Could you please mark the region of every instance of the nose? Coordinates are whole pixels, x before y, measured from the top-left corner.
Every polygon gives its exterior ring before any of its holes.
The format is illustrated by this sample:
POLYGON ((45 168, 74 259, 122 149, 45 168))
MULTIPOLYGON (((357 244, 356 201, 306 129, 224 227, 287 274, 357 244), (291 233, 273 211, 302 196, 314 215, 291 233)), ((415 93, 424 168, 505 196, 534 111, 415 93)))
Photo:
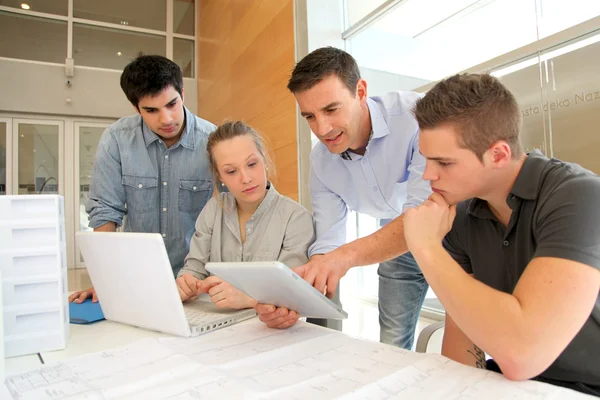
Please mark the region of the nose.
POLYGON ((328 118, 326 118, 320 117, 322 118, 317 118, 313 128, 315 135, 323 137, 324 136, 331 132, 333 128, 328 118))
POLYGON ((240 176, 243 184, 247 184, 251 182, 252 180, 251 176, 250 175, 246 169, 241 169, 240 172, 240 176))
POLYGON ((423 179, 426 180, 431 181, 435 181, 438 179, 438 175, 435 169, 435 166, 433 166, 431 161, 426 161, 425 172, 424 170, 423 179))
POLYGON ((169 125, 172 123, 172 119, 170 111, 165 109, 162 109, 159 113, 159 121, 161 125, 169 125))

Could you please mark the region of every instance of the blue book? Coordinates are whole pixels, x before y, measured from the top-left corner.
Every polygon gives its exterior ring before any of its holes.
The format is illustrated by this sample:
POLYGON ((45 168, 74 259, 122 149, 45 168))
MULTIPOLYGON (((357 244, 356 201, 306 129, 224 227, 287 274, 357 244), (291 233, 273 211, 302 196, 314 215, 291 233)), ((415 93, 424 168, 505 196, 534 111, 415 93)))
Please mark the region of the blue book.
POLYGON ((73 302, 69 303, 70 322, 74 324, 86 324, 105 319, 99 302, 93 303, 91 299, 89 298, 83 302, 78 304, 73 302))

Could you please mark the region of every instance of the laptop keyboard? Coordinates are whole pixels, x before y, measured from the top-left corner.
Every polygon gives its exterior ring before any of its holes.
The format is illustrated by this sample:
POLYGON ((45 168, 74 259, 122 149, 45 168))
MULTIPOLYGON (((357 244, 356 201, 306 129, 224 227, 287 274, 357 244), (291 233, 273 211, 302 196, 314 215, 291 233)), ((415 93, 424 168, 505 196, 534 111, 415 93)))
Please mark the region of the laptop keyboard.
POLYGON ((193 326, 203 326, 211 324, 216 322, 220 322, 219 325, 222 325, 222 322, 228 323, 230 321, 223 321, 228 319, 222 315, 207 314, 207 312, 202 310, 197 310, 186 308, 184 308, 185 314, 190 325, 193 326))

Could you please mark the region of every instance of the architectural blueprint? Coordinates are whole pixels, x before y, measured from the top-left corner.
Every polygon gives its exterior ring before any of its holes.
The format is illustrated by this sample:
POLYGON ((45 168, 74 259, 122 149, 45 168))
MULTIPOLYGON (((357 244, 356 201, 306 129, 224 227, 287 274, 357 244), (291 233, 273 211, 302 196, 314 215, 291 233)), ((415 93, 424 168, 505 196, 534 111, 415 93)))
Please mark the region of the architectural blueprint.
POLYGON ((355 399, 470 399, 487 398, 510 399, 584 399, 589 397, 568 390, 536 382, 510 382, 498 374, 463 366, 437 354, 421 354, 374 342, 359 339, 302 322, 287 330, 268 329, 256 319, 193 338, 147 338, 124 347, 74 358, 27 373, 7 378, 6 385, 13 399, 28 400, 95 399, 213 399, 219 397, 223 399, 328 399, 332 398, 355 399))

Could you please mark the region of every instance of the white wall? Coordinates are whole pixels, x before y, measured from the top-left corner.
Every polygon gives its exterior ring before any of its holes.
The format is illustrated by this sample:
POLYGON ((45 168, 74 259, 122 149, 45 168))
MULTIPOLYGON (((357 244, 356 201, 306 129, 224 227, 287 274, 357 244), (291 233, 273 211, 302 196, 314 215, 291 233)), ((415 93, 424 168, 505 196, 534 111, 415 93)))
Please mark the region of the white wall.
MULTIPOLYGON (((118 118, 132 114, 134 110, 126 98, 119 85, 120 71, 103 70, 75 67, 75 76, 71 78, 65 77, 65 66, 6 59, 0 59, 0 87, 2 91, 0 98, 0 111, 7 112, 63 115, 110 118, 118 118), (71 81, 71 87, 67 87, 67 81, 71 81), (72 99, 69 104, 67 98, 72 99)), ((195 79, 184 78, 185 104, 193 113, 197 113, 197 84, 195 79)))

